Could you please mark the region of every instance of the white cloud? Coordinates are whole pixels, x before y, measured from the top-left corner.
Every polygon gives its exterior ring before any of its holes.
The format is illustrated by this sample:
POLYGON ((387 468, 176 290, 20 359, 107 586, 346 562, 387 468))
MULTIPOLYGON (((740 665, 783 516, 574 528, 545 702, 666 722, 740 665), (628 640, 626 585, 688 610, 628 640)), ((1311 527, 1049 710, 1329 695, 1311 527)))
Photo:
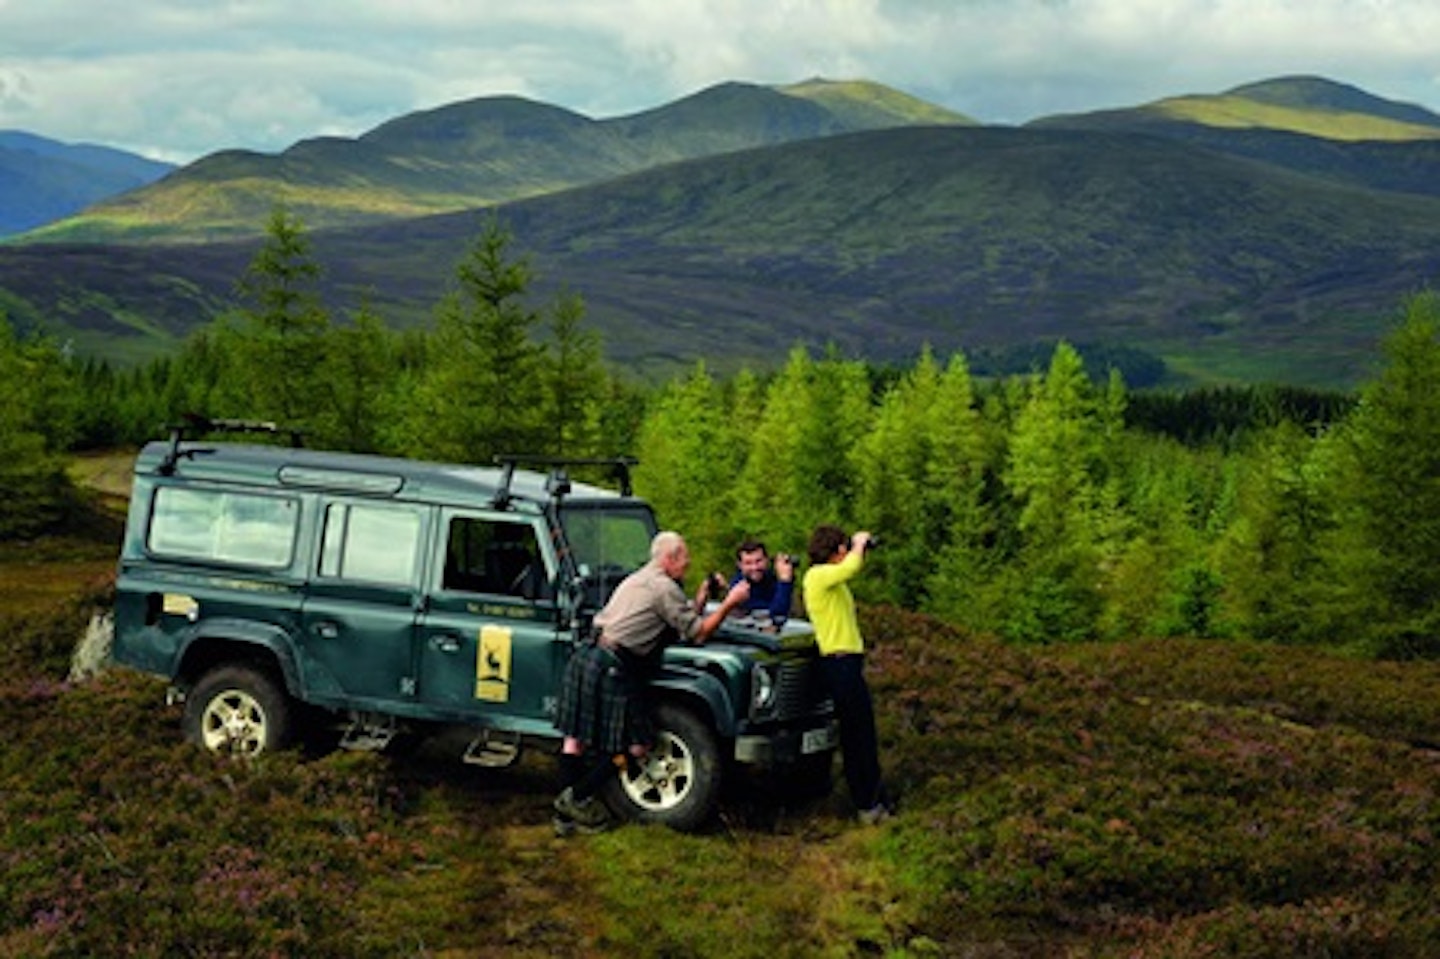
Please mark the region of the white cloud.
POLYGON ((11 112, 20 113, 32 109, 34 94, 33 88, 27 75, 23 70, 12 68, 8 69, 0 69, 0 116, 11 112))
POLYGON ((1174 94, 1208 92, 1288 73, 1314 73, 1360 86, 1376 94, 1440 109, 1440 69, 1435 65, 1433 38, 1440 35, 1440 5, 1430 0, 535 0, 285 0, 0 0, 0 128, 18 128, 62 139, 99 141, 182 161, 228 146, 277 151, 304 137, 326 134, 356 135, 394 116, 476 96, 513 92, 600 117, 645 110, 725 79, 784 84, 816 75, 875 79, 990 122, 1021 122, 1042 114, 1131 104, 1174 94))

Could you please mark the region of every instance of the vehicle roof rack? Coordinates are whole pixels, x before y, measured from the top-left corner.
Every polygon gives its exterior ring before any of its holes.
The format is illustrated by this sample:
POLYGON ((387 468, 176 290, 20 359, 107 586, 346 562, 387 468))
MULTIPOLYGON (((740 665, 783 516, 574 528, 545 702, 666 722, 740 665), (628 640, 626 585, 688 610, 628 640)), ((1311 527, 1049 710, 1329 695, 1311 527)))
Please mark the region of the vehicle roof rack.
POLYGON ((562 467, 573 466, 609 466, 620 485, 620 494, 627 497, 633 495, 633 489, 630 468, 638 464, 638 459, 630 456, 604 457, 562 457, 521 454, 496 454, 491 461, 504 468, 500 483, 492 504, 497 508, 504 508, 511 499, 510 488, 515 468, 519 466, 551 468, 551 472, 545 487, 558 497, 569 491, 568 477, 564 475, 562 467))
POLYGON ((293 448, 303 447, 303 432, 297 428, 280 426, 272 421, 263 421, 232 419, 212 419, 195 413, 186 413, 182 415, 184 422, 165 426, 169 433, 169 450, 157 470, 161 475, 172 475, 181 456, 191 455, 193 451, 180 452, 180 444, 185 440, 212 433, 262 433, 270 435, 288 435, 293 448))

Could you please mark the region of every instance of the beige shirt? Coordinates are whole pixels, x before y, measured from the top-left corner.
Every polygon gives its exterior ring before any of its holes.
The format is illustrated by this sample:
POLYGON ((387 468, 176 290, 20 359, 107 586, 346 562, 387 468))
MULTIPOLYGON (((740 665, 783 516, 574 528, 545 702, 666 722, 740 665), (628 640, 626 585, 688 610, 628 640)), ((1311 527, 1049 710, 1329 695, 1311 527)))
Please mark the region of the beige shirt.
POLYGON ((603 632, 606 641, 637 655, 644 656, 653 652, 665 637, 667 629, 673 629, 684 641, 692 640, 699 631, 702 620, 694 606, 686 597, 680 584, 668 576, 658 562, 652 561, 621 582, 602 611, 595 616, 595 623, 603 632))

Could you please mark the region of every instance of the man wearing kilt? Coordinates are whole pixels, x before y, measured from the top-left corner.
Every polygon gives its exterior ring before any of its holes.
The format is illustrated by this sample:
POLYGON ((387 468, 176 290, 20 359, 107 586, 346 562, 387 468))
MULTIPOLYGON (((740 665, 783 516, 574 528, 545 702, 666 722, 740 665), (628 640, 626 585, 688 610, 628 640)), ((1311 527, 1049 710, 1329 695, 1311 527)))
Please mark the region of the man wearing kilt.
POLYGON ((703 604, 688 601, 681 583, 691 563, 687 545, 678 533, 667 530, 656 535, 651 544, 651 561, 621 582, 602 611, 595 616, 596 636, 573 652, 563 676, 556 723, 565 737, 560 758, 561 791, 554 803, 556 833, 565 835, 580 829, 592 831, 604 828, 610 816, 595 794, 627 754, 642 758, 654 738, 646 694, 649 681, 659 670, 664 647, 678 640, 702 645, 732 611, 744 604, 749 594, 748 580, 740 580, 709 615, 703 613, 703 604))

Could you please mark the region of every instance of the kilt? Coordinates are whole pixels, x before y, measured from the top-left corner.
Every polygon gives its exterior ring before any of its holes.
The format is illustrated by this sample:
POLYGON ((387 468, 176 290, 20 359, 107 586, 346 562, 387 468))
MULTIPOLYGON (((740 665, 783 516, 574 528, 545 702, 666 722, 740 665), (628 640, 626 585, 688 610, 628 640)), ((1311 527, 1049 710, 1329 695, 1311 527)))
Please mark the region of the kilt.
POLYGON ((586 643, 573 652, 564 670, 555 723, 563 734, 574 737, 590 748, 609 754, 623 753, 633 744, 650 744, 654 737, 643 682, 634 669, 627 667, 620 656, 593 643, 586 643))

